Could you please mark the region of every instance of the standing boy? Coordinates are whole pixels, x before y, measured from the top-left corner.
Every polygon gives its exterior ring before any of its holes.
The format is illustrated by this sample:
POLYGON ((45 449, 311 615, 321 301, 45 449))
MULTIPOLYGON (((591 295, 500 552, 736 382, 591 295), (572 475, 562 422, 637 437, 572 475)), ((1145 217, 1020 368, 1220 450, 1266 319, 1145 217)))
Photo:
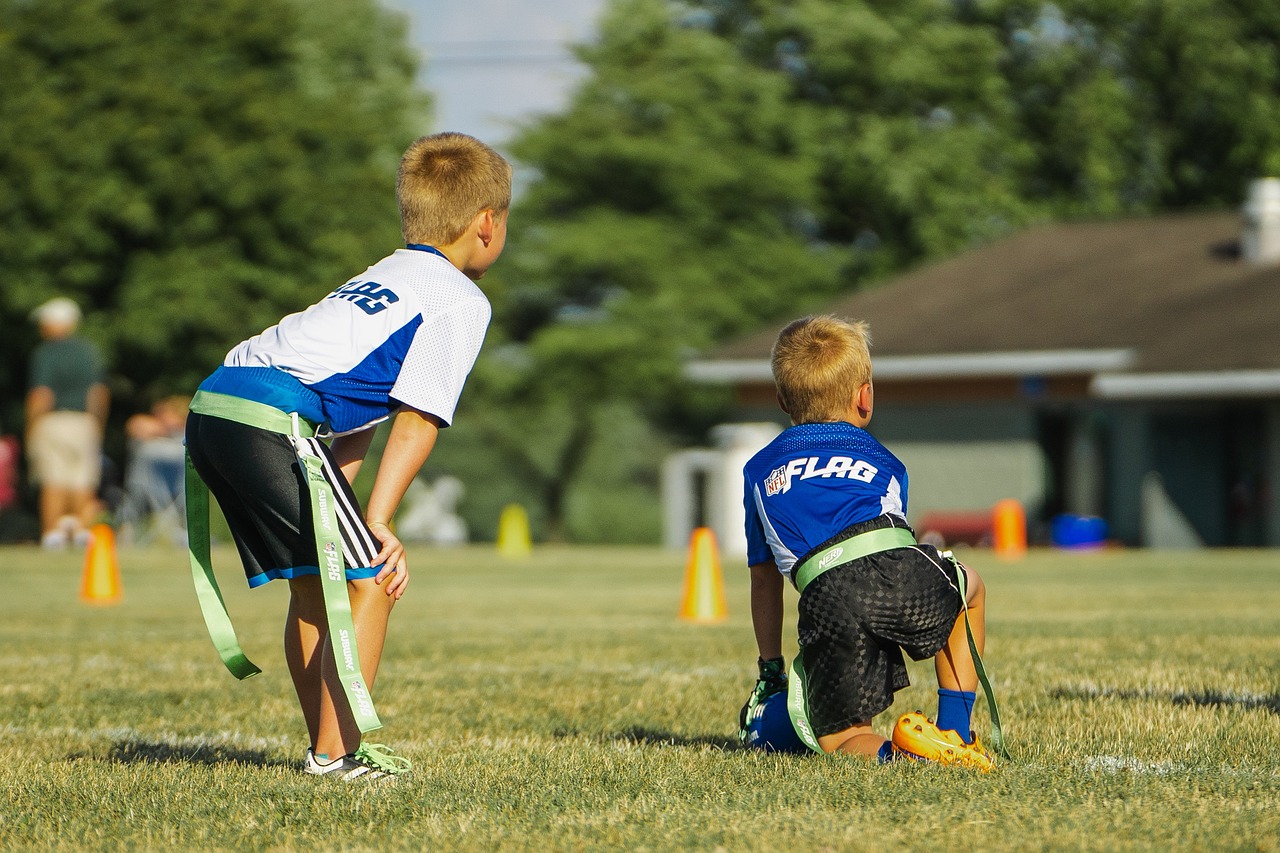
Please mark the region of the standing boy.
POLYGON ((896 753, 990 770, 992 759, 970 731, 978 678, 968 645, 961 595, 964 589, 974 641, 980 652, 984 639, 985 588, 977 573, 941 556, 934 547, 916 544, 906 521, 907 473, 901 462, 865 430, 873 408, 868 326, 828 317, 810 317, 793 322, 780 333, 772 351, 772 366, 779 404, 794 423, 749 461, 744 469, 753 626, 759 652, 759 679, 743 715, 743 730, 763 700, 788 688, 781 643, 783 577, 789 578, 801 592, 798 607, 799 655, 791 677, 803 676, 792 707, 822 751, 856 753, 889 761, 896 753), (902 716, 890 741, 872 729, 872 718, 892 705, 894 693, 909 684, 902 650, 918 661, 933 656, 939 685, 939 711, 937 725, 918 713, 902 716))
MULTIPOLYGON (((451 423, 460 392, 480 349, 490 317, 490 304, 476 284, 504 248, 511 189, 511 167, 496 151, 468 135, 445 133, 417 139, 401 159, 396 192, 406 245, 309 307, 233 348, 193 398, 186 434, 190 465, 218 501, 230 527, 251 587, 286 578, 291 594, 285 630, 285 655, 310 737, 305 772, 345 779, 376 779, 408 770, 408 762, 382 747, 361 743, 361 732, 379 727, 369 694, 378 668, 390 612, 410 582, 405 550, 389 526, 406 489, 428 457, 440 430, 451 423), (391 418, 392 425, 363 516, 351 487, 379 422, 391 418), (316 439, 324 431, 334 436, 330 445, 316 439)), ((258 671, 239 651, 227 622, 224 662, 242 677, 258 671)), ((215 621, 205 614, 221 652, 215 621)))

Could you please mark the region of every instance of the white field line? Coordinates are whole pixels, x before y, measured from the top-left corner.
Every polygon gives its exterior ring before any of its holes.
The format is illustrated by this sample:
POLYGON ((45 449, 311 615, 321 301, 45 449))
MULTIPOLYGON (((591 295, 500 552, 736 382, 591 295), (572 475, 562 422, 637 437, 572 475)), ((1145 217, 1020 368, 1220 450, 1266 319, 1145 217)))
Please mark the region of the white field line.
POLYGON ((268 737, 247 734, 237 731, 223 731, 206 735, 182 735, 172 732, 143 732, 131 727, 111 727, 91 729, 76 727, 51 727, 16 725, 10 723, 0 727, 0 738, 35 736, 46 738, 64 737, 78 739, 122 741, 126 740, 167 746, 172 748, 225 747, 262 750, 288 748, 294 744, 294 739, 280 736, 268 737))
POLYGON ((1105 772, 1114 775, 1123 772, 1129 772, 1146 775, 1167 776, 1188 772, 1186 769, 1171 761, 1166 760, 1153 762, 1141 760, 1131 756, 1094 755, 1086 757, 1083 763, 1085 770, 1105 772))

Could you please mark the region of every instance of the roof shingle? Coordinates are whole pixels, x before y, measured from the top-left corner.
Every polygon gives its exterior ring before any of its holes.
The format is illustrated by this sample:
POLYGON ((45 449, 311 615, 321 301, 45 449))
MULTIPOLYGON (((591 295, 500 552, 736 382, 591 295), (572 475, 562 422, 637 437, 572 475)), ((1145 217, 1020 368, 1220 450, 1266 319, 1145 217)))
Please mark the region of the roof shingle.
MULTIPOLYGON (((962 255, 913 270, 885 284, 854 293, 828 306, 828 313, 870 322, 876 356, 910 356, 1092 349, 1134 349, 1137 357, 1130 370, 1144 372, 1280 369, 1280 266, 1258 266, 1239 259, 1240 215, 1229 211, 1104 222, 1056 224, 1033 228, 962 255)), ((708 355, 716 360, 766 360, 781 322, 708 355)))

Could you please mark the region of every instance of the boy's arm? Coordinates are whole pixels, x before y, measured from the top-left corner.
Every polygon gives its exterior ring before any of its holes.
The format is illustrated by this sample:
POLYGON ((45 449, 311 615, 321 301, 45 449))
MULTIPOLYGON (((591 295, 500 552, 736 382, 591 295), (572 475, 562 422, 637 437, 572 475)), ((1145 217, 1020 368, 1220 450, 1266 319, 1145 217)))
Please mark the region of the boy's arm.
POLYGON ((375 429, 371 428, 335 437, 331 445, 331 450, 339 467, 349 484, 354 484, 358 472, 374 437, 375 429))
POLYGON ((47 386, 36 386, 29 391, 26 400, 25 412, 26 424, 26 434, 29 440, 31 429, 38 420, 52 410, 55 401, 54 392, 47 386))
POLYGON ((110 391, 106 384, 98 382, 92 385, 88 390, 86 398, 86 410, 97 422, 101 430, 105 431, 110 404, 110 391))
POLYGON ((783 579, 774 561, 770 560, 750 566, 752 620, 759 653, 757 678, 750 696, 739 712, 739 740, 746 745, 748 740, 750 723, 756 708, 770 696, 786 691, 788 685, 781 643, 783 616, 783 579))
POLYGON ((750 566, 751 588, 751 611, 754 631, 761 660, 766 661, 782 657, 783 587, 783 578, 773 560, 750 566))
POLYGON ((404 548, 389 526, 400 501, 434 447, 442 422, 433 415, 403 405, 394 419, 378 469, 366 512, 369 527, 383 546, 373 564, 382 567, 375 579, 379 584, 395 573, 385 592, 400 598, 409 582, 404 548))

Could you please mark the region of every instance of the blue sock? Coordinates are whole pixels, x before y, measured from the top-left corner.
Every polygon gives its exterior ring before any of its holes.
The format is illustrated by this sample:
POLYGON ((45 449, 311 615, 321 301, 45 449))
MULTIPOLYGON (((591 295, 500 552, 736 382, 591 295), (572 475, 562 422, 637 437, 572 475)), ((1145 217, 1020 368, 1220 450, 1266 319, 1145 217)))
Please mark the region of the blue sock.
POLYGON ((972 710, 976 700, 976 692, 958 691, 941 688, 938 691, 938 713, 936 723, 939 729, 957 731, 968 744, 973 741, 971 729, 972 710))
POLYGON ((879 763, 887 763, 893 760, 893 753, 891 741, 886 741, 879 750, 878 755, 878 759, 879 763))

